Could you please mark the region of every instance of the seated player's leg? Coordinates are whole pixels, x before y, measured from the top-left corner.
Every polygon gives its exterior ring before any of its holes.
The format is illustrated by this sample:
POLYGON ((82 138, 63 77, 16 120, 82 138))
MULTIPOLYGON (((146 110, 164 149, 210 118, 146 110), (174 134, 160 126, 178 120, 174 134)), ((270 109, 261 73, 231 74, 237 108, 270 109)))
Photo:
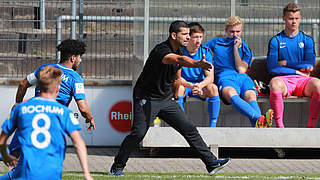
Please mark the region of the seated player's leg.
POLYGON ((219 89, 222 89, 221 93, 223 98, 228 102, 230 102, 235 108, 238 111, 242 114, 246 116, 250 121, 252 127, 255 127, 255 124, 257 120, 260 116, 247 102, 240 97, 241 90, 239 85, 237 81, 235 80, 223 80, 225 81, 219 83, 219 89))
POLYGON ((244 92, 243 98, 256 112, 256 113, 260 115, 256 122, 250 121, 252 123, 251 125, 255 124, 255 127, 261 128, 266 127, 270 127, 272 124, 272 120, 270 114, 268 115, 269 119, 262 115, 261 114, 260 108, 257 102, 257 94, 254 90, 250 89, 244 92))
POLYGON ((184 111, 184 103, 186 102, 184 102, 186 95, 186 88, 182 86, 179 86, 178 93, 178 98, 177 102, 180 106, 183 111, 184 111))
POLYGON ((283 98, 284 97, 288 94, 287 87, 283 79, 279 77, 274 77, 270 82, 270 95, 269 99, 271 108, 272 109, 274 113, 274 117, 276 125, 279 128, 284 128, 283 119, 283 113, 284 109, 283 98))
MULTIPOLYGON (((245 74, 244 74, 240 76, 241 80, 241 92, 240 97, 242 97, 245 101, 249 103, 249 104, 256 112, 256 113, 260 115, 258 119, 257 119, 255 123, 255 127, 261 128, 266 127, 271 127, 272 123, 273 110, 268 110, 266 116, 262 115, 261 116, 261 111, 259 106, 257 102, 257 92, 254 83, 250 77, 245 74)), ((251 122, 253 126, 253 121, 251 121, 251 122)))
POLYGON ((207 86, 203 88, 203 96, 200 97, 203 98, 203 99, 207 97, 208 97, 208 111, 209 117, 210 127, 216 127, 217 122, 220 110, 220 99, 218 89, 216 85, 212 83, 207 86))
POLYGON ((308 128, 312 128, 316 125, 315 124, 319 117, 320 113, 320 79, 316 78, 311 78, 313 79, 307 78, 306 79, 307 83, 303 83, 306 84, 304 90, 304 95, 311 98, 309 106, 309 120, 307 126, 308 128))
POLYGON ((243 98, 244 100, 250 104, 253 109, 255 109, 258 114, 261 114, 261 111, 259 106, 257 102, 257 94, 254 90, 248 89, 250 90, 245 91, 243 98))

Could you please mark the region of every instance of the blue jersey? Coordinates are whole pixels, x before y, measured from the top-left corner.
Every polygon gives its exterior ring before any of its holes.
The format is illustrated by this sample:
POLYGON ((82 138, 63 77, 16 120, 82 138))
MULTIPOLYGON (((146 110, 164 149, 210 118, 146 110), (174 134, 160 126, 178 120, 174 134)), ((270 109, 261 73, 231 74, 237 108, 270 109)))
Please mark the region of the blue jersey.
POLYGON ((74 116, 71 110, 54 100, 40 97, 34 97, 24 103, 20 103, 14 108, 9 117, 2 126, 2 130, 10 136, 16 129, 18 140, 21 144, 21 153, 17 167, 8 173, 14 179, 61 179, 62 171, 62 166, 65 154, 66 143, 65 134, 70 135, 73 131, 81 129, 79 122, 74 116))
MULTIPOLYGON (((202 68, 194 68, 182 67, 181 75, 186 81, 191 82, 201 82, 205 78, 204 71, 202 68)), ((184 55, 196 60, 200 61, 202 58, 204 53, 206 61, 210 62, 212 65, 212 54, 210 49, 201 45, 197 51, 194 55, 190 55, 186 47, 183 46, 182 48, 184 52, 184 55)))
MULTIPOLYGON (((236 76, 240 73, 236 70, 234 53, 234 40, 237 38, 214 38, 207 42, 206 45, 210 48, 213 53, 213 59, 215 76, 215 80, 218 81, 225 77, 236 76)), ((240 48, 239 49, 239 53, 241 60, 247 62, 250 68, 251 67, 252 59, 252 54, 250 49, 246 43, 242 40, 242 44, 240 48)))
MULTIPOLYGON (((70 103, 72 99, 73 96, 75 100, 77 100, 86 99, 83 80, 82 78, 77 72, 70 68, 62 65, 60 64, 46 64, 48 65, 43 65, 38 68, 33 74, 29 75, 28 76, 27 78, 30 84, 32 84, 37 81, 39 71, 46 66, 50 65, 55 67, 61 69, 63 73, 61 77, 61 81, 60 88, 58 95, 56 99, 58 102, 66 106, 68 106, 70 103)), ((38 96, 39 92, 38 88, 36 86, 35 96, 38 96)))
POLYGON ((315 63, 315 54, 314 43, 313 39, 309 36, 300 31, 298 33, 296 36, 292 37, 287 36, 283 30, 282 32, 273 37, 269 42, 269 46, 267 60, 268 70, 271 74, 278 75, 295 75, 297 70, 311 68, 315 63), (287 62, 286 66, 278 65, 278 61, 282 60, 286 60, 287 62))

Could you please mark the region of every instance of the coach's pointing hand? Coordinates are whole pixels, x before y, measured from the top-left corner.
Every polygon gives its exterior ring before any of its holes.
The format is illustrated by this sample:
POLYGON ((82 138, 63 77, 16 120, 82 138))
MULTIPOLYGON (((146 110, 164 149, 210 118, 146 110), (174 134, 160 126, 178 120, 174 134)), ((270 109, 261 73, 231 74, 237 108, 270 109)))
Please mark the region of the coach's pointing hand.
POLYGON ((199 66, 199 67, 205 70, 206 70, 210 71, 212 68, 212 67, 211 63, 206 61, 205 58, 205 54, 203 54, 201 61, 200 60, 198 64, 199 66))

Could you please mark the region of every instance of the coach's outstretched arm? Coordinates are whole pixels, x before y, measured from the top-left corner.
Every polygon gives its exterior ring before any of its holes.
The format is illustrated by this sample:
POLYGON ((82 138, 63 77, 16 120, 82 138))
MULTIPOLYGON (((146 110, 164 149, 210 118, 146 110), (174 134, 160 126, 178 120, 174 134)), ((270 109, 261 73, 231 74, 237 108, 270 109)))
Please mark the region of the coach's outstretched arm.
POLYGON ((86 100, 82 99, 76 101, 78 108, 81 113, 82 116, 86 119, 86 123, 90 123, 90 127, 89 125, 88 130, 94 130, 95 128, 95 124, 92 114, 88 105, 87 104, 86 100))
POLYGON ((167 55, 161 60, 165 64, 179 64, 182 66, 193 68, 201 68, 205 70, 211 70, 212 68, 212 67, 211 63, 206 61, 205 59, 205 55, 204 54, 201 60, 201 61, 194 60, 191 58, 186 56, 182 56, 175 54, 171 53, 167 55))
POLYGON ((93 180, 93 179, 90 174, 88 166, 88 164, 87 149, 85 144, 78 130, 74 130, 70 135, 70 139, 71 138, 76 149, 78 157, 80 161, 81 166, 83 170, 85 179, 88 180, 93 180))

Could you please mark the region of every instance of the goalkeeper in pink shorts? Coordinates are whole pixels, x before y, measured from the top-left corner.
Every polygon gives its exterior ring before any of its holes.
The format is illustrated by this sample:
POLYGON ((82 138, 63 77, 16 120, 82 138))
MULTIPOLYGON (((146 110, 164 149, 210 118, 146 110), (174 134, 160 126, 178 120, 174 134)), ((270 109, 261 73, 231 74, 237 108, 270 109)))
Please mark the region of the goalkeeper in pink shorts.
POLYGON ((270 82, 270 104, 271 108, 274 112, 274 118, 277 127, 284 128, 283 119, 283 114, 284 108, 283 99, 292 95, 300 97, 311 97, 309 112, 309 121, 306 127, 313 128, 320 114, 320 80, 315 77, 311 77, 310 74, 315 64, 315 56, 314 42, 312 38, 299 30, 299 25, 301 20, 300 7, 294 3, 289 3, 283 10, 283 15, 282 17, 285 23, 285 29, 270 40, 267 59, 268 71, 275 76, 270 82))

